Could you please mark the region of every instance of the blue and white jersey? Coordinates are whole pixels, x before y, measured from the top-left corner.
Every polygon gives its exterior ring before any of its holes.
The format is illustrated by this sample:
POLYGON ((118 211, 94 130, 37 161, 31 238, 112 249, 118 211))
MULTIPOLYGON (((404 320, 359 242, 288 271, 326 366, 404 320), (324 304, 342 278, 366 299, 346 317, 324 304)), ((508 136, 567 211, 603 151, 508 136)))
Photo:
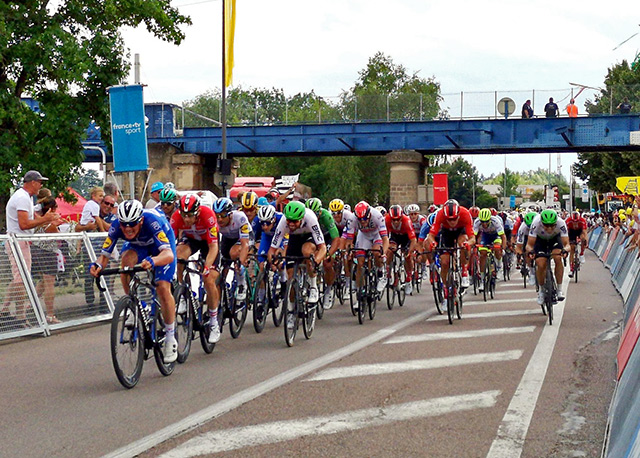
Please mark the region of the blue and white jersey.
POLYGON ((157 256, 162 250, 170 249, 175 253, 176 248, 175 237, 169 223, 164 216, 160 216, 154 209, 147 209, 143 211, 143 221, 138 235, 133 239, 129 240, 125 238, 118 218, 113 222, 109 230, 108 235, 104 242, 101 253, 105 256, 109 257, 114 249, 117 241, 121 239, 134 248, 147 250, 148 256, 157 256))

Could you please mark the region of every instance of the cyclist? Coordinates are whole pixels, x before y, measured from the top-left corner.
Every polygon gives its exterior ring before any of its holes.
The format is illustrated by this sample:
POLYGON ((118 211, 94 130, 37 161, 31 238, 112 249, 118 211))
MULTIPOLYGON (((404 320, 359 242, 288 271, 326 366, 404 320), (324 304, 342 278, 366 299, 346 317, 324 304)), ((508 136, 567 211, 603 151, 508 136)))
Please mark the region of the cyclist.
MULTIPOLYGON (((284 207, 284 218, 281 218, 278 224, 267 256, 271 263, 285 236, 290 236, 287 248, 287 256, 303 256, 308 257, 313 256, 316 265, 321 265, 327 253, 325 241, 316 215, 311 211, 307 211, 304 204, 298 201, 291 201, 284 207)), ((317 273, 308 259, 307 264, 310 286, 308 299, 310 303, 317 303, 319 299, 317 284, 317 273)), ((293 262, 287 264, 287 276, 291 276, 293 272, 293 262)))
MULTIPOLYGON (((520 256, 524 255, 523 247, 524 243, 528 238, 530 227, 534 219, 539 213, 532 211, 526 214, 522 220, 522 224, 520 224, 517 234, 516 241, 516 253, 520 256)), ((535 278, 533 275, 529 275, 528 284, 532 286, 535 284, 535 278)), ((531 270, 533 270, 533 260, 528 261, 525 257, 522 262, 528 262, 531 270)))
MULTIPOLYGON (((210 333, 208 339, 209 343, 217 343, 221 337, 217 318, 220 295, 216 286, 219 275, 219 253, 218 226, 215 214, 212 209, 202 205, 198 196, 194 194, 187 194, 182 196, 179 202, 179 211, 174 214, 171 219, 171 225, 178 241, 177 250, 178 259, 187 259, 192 255, 199 251, 201 256, 205 260, 202 275, 205 290, 207 294, 207 303, 209 314, 210 333)), ((183 278, 184 265, 178 264, 178 278, 180 282, 183 278)))
POLYGON ((475 220, 478 216, 480 211, 480 208, 476 206, 473 206, 469 208, 469 212, 471 216, 471 217, 475 222, 475 220))
MULTIPOLYGON (((256 233, 256 237, 259 238, 259 245, 257 253, 257 258, 260 265, 260 270, 264 270, 264 264, 267 259, 267 254, 271 245, 276 229, 284 214, 276 211, 275 206, 271 205, 266 205, 259 208, 257 217, 260 224, 260 234, 256 233)), ((286 269, 282 269, 280 277, 281 287, 280 291, 285 291, 287 278, 286 269)), ((287 239, 283 238, 280 247, 277 252, 283 255, 287 239)), ((262 302, 264 298, 265 292, 263 288, 258 291, 259 298, 262 302)))
MULTIPOLYGON (((357 225, 348 229, 347 240, 347 246, 351 246, 355 237, 355 250, 376 249, 381 251, 374 253, 375 263, 379 270, 378 275, 377 292, 383 292, 387 282, 387 277, 383 274, 386 269, 382 269, 384 261, 382 254, 387 252, 389 243, 388 233, 384 219, 378 210, 371 207, 366 201, 361 201, 356 205, 354 209, 357 220, 357 225), (356 229, 358 232, 356 236, 356 229)), ((362 285, 362 268, 364 261, 364 253, 360 251, 356 251, 357 268, 356 275, 356 283, 359 289, 362 285)))
POLYGON ((177 194, 174 188, 168 188, 166 184, 165 187, 159 194, 160 202, 156 208, 162 214, 170 221, 173 215, 177 209, 175 204, 178 199, 177 194))
MULTIPOLYGON (((348 230, 351 227, 357 227, 357 220, 355 216, 341 199, 334 199, 329 203, 329 207, 337 228, 342 234, 340 241, 340 249, 345 249, 347 244, 348 230)), ((349 289, 353 288, 351 281, 351 265, 350 261, 352 255, 348 254, 344 254, 344 269, 346 277, 349 278, 349 289)))
POLYGON ((502 223, 502 219, 498 216, 492 216, 490 209, 484 208, 479 211, 478 217, 474 221, 473 229, 476 240, 480 233, 479 248, 480 270, 482 276, 482 280, 479 287, 479 291, 484 291, 484 278, 488 250, 493 250, 496 261, 496 272, 500 271, 500 262, 502 258, 502 250, 506 248, 506 235, 502 223))
MULTIPOLYGON (((441 210, 436 213, 436 217, 433 225, 430 230, 426 243, 432 250, 437 246, 436 238, 440 233, 440 240, 441 246, 448 248, 453 248, 457 245, 464 248, 461 252, 461 264, 462 270, 461 287, 465 288, 469 287, 470 283, 468 275, 468 269, 469 247, 475 244, 475 239, 470 212, 465 208, 459 205, 455 199, 451 199, 446 201, 441 210)), ((441 275, 443 279, 447 278, 449 267, 449 253, 442 253, 441 258, 441 275)))
MULTIPOLYGON (((175 239, 169 223, 153 209, 145 210, 141 202, 137 200, 128 200, 118 205, 117 220, 113 221, 103 245, 101 254, 90 267, 90 274, 96 278, 102 269, 106 266, 118 240, 124 239, 121 256, 121 267, 132 267, 138 263, 147 270, 154 269, 157 295, 160 303, 165 324, 164 363, 170 363, 177 360, 177 342, 175 336, 175 302, 171 289, 171 282, 176 270, 176 248, 175 239)), ((121 278, 124 294, 129 294, 128 275, 122 274, 121 278)))
POLYGON ((380 205, 379 205, 375 207, 381 214, 384 218, 385 215, 386 217, 387 211, 384 206, 380 205))
POLYGON ((412 253, 417 247, 416 235, 409 217, 403 213, 401 205, 394 205, 389 208, 389 211, 385 217, 385 222, 387 230, 390 235, 389 245, 389 249, 386 254, 387 266, 391 266, 394 254, 393 252, 399 248, 407 253, 405 260, 405 268, 408 275, 408 282, 405 290, 407 294, 412 294, 412 288, 411 281, 413 273, 413 266, 414 266, 412 253))
POLYGON ((221 235, 220 246, 220 250, 222 258, 236 261, 235 277, 237 282, 236 299, 241 301, 246 299, 246 281, 244 273, 244 268, 248 264, 248 259, 250 240, 251 226, 245 213, 241 211, 234 210, 232 201, 227 197, 217 199, 213 206, 213 210, 216 215, 218 222, 219 231, 221 235))
MULTIPOLYGON (((512 237, 515 221, 506 211, 502 211, 497 214, 501 219, 504 230, 506 241, 507 246, 511 247, 512 241, 512 237)), ((506 250, 506 245, 505 248, 506 250)))
POLYGON ((419 233, 421 228, 427 218, 424 215, 420 214, 420 207, 416 204, 410 204, 406 206, 406 210, 405 212, 409 217, 413 226, 414 233, 419 233))
POLYGON ((581 242, 580 258, 579 259, 582 264, 585 260, 584 255, 585 249, 587 245, 587 224, 585 219, 580 214, 578 210, 572 212, 571 216, 566 221, 566 222, 570 244, 570 252, 569 259, 570 269, 569 278, 572 278, 574 274, 573 271, 576 245, 580 240, 581 242))
POLYGON ((428 214, 436 213, 439 208, 435 204, 431 204, 428 208, 428 214))
MULTIPOLYGON (((560 301, 564 300, 562 289, 562 282, 564 271, 564 266, 560 259, 564 250, 566 255, 570 248, 567 226, 564 220, 559 218, 555 210, 551 209, 546 209, 533 219, 530 229, 526 249, 527 253, 534 253, 536 257, 536 275, 539 285, 545 285, 545 276, 547 265, 547 258, 539 256, 539 253, 550 253, 555 263, 555 275, 557 286, 557 300, 560 301)), ((540 306, 544 303, 544 287, 540 287, 537 301, 540 306)))

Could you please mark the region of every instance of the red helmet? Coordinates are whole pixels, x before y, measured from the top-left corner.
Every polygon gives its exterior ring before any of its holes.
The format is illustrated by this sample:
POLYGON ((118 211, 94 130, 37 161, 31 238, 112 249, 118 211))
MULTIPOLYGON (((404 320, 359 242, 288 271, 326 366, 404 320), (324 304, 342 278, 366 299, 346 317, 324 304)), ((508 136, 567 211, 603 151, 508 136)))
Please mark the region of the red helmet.
POLYGON ((399 205, 394 205, 389 208, 389 214, 391 219, 396 220, 400 219, 403 215, 403 211, 401 206, 399 205))
POLYGON ((435 204, 431 204, 428 209, 428 212, 431 213, 432 213, 438 210, 438 208, 435 204))
POLYGON ((448 219, 454 219, 459 217, 460 213, 460 207, 458 203, 455 199, 447 200, 443 206, 444 216, 448 219))
POLYGON ((472 206, 469 210, 470 214, 473 219, 477 218, 480 210, 480 208, 476 206, 472 206))
POLYGON ((371 210, 370 206, 367 202, 363 201, 361 201, 355 206, 354 211, 355 214, 358 219, 368 219, 370 215, 371 210))
POLYGON ((496 209, 492 207, 491 209, 490 207, 491 215, 493 216, 497 216, 498 213, 496 209))
POLYGON ((184 194, 180 199, 179 208, 181 212, 186 213, 194 213, 198 211, 200 207, 200 200, 198 196, 194 194, 184 194))

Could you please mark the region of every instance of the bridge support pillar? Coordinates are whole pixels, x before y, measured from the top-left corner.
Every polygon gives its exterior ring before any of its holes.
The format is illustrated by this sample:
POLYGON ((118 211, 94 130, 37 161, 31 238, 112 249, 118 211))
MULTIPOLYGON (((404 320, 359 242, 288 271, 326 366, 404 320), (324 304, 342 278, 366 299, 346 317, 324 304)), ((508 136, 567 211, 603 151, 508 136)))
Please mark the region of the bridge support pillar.
POLYGON ((422 154, 412 150, 401 150, 388 153, 386 157, 390 167, 390 200, 391 204, 399 204, 403 206, 412 203, 419 203, 419 186, 424 185, 424 159, 422 154))

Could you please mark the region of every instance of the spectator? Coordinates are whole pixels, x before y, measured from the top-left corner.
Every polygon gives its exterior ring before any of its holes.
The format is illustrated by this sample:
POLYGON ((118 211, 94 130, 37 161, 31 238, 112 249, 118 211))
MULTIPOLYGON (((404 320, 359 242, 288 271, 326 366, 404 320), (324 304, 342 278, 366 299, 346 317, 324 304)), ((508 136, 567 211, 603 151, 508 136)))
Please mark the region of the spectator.
POLYGON ((529 119, 533 118, 534 114, 534 112, 531 106, 531 100, 526 100, 522 107, 522 118, 525 119, 529 119))
POLYGON ((549 118, 553 118, 558 117, 559 113, 559 109, 557 104, 554 101, 553 97, 549 97, 549 102, 545 105, 544 109, 546 117, 549 118))
POLYGON ((76 232, 87 231, 94 231, 107 232, 109 227, 100 216, 101 206, 105 194, 103 188, 99 187, 95 187, 90 190, 90 200, 84 205, 79 223, 75 229, 76 232))
POLYGON ((624 97, 623 102, 622 102, 617 106, 617 110, 619 110, 619 114, 628 114, 631 112, 632 106, 629 102, 628 97, 624 97))
POLYGON ((164 186, 162 182, 159 181, 152 184, 150 193, 151 197, 146 203, 145 206, 146 209, 152 209, 156 207, 160 202, 159 194, 163 190, 164 186))
MULTIPOLYGON (((43 297, 46 311, 46 319, 49 324, 56 324, 60 322, 54 314, 55 282, 55 278, 58 270, 57 253, 59 246, 59 241, 54 239, 47 239, 34 241, 31 247, 33 260, 32 265, 32 275, 34 278, 38 276, 41 277, 36 286, 37 293, 43 297)), ((37 203, 42 207, 38 212, 40 216, 44 216, 49 212, 55 212, 57 208, 57 201, 51 196, 40 198, 37 203)), ((59 233, 58 226, 64 221, 60 219, 47 224, 39 226, 35 229, 35 234, 54 233, 59 233)))
POLYGON ((577 118, 578 116, 578 108, 575 104, 575 100, 572 98, 571 100, 570 98, 570 102, 566 107, 566 113, 567 111, 569 117, 573 118, 577 118))
POLYGON ((118 204, 117 204, 119 196, 119 190, 116 183, 114 182, 106 182, 104 185, 104 191, 105 195, 110 195, 114 197, 114 200, 115 204, 111 211, 114 215, 116 215, 117 209, 118 204))
MULTIPOLYGON (((31 235, 38 226, 51 223, 57 224, 62 218, 55 212, 48 212, 44 216, 35 215, 32 197, 38 193, 42 187, 43 182, 49 179, 42 176, 39 171, 31 170, 24 175, 23 186, 12 195, 7 204, 6 211, 7 233, 14 234, 31 235)), ((26 304, 28 300, 19 269, 10 249, 9 244, 5 244, 11 267, 13 278, 5 292, 5 300, 0 310, 0 316, 9 318, 9 308, 11 301, 15 301, 17 323, 23 327, 29 327, 26 317, 26 304)), ((20 240, 18 245, 23 257, 27 270, 31 272, 31 255, 29 241, 20 240)))

